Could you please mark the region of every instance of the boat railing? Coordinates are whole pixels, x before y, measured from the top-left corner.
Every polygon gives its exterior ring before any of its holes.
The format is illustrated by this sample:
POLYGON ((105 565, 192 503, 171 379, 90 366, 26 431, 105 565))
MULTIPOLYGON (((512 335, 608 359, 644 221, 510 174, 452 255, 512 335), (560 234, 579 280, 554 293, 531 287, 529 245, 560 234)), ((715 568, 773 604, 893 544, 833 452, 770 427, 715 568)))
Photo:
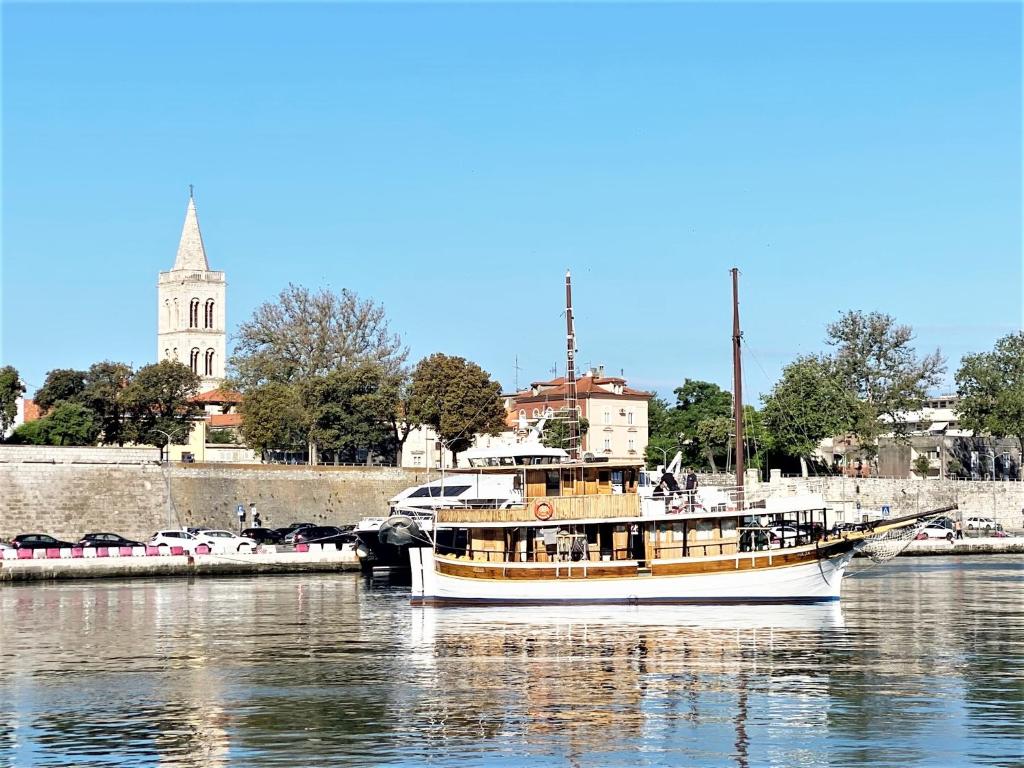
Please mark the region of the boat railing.
POLYGON ((733 554, 736 550, 737 543, 736 539, 725 539, 711 542, 701 543, 682 542, 678 544, 668 545, 655 545, 654 550, 654 559, 667 559, 693 557, 705 557, 715 555, 733 554), (725 551, 728 546, 729 552, 725 551))
POLYGON ((534 523, 551 520, 553 524, 569 520, 585 520, 640 517, 640 497, 636 494, 596 494, 577 496, 544 496, 528 498, 524 504, 498 509, 440 509, 437 513, 437 521, 441 523, 464 523, 468 525, 479 523, 527 522, 534 523))
POLYGON ((558 550, 550 552, 542 550, 529 553, 517 552, 510 553, 503 549, 497 550, 470 549, 454 551, 439 547, 437 555, 467 562, 536 563, 594 562, 631 560, 632 550, 625 548, 615 548, 603 549, 595 553, 588 550, 576 553, 558 550), (538 553, 544 557, 538 558, 538 553))

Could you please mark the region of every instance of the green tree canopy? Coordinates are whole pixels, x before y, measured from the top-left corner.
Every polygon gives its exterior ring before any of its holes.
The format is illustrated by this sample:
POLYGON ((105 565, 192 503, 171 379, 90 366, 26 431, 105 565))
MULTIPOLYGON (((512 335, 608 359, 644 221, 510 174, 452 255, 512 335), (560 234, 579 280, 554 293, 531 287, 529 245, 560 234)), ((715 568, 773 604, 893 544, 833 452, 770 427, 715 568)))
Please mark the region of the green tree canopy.
POLYGON ((392 453, 393 422, 397 407, 397 390, 389 379, 389 375, 382 365, 367 362, 333 371, 325 376, 311 379, 303 387, 302 399, 309 417, 311 439, 321 448, 333 452, 336 461, 340 458, 353 462, 360 451, 365 451, 368 462, 374 454, 392 453))
POLYGON ((793 457, 809 457, 815 452, 822 439, 851 432, 861 418, 870 418, 853 391, 847 388, 833 358, 821 355, 809 355, 798 358, 783 369, 782 376, 770 393, 762 398, 764 404, 763 415, 765 429, 770 437, 772 449, 793 457))
POLYGON ((177 444, 186 442, 194 419, 202 414, 202 407, 193 400, 199 392, 199 377, 186 366, 176 361, 164 360, 157 363, 145 366, 138 371, 123 392, 122 402, 127 418, 125 434, 128 439, 162 448, 168 442, 163 432, 174 435, 171 441, 177 444))
POLYGON ((435 353, 419 362, 413 371, 409 404, 412 418, 419 423, 431 426, 454 455, 470 446, 476 433, 498 434, 505 426, 505 410, 500 396, 501 389, 479 365, 460 357, 435 353))
POLYGON ((100 432, 100 424, 94 412, 80 403, 63 401, 57 404, 41 421, 40 429, 45 433, 47 442, 54 445, 75 445, 79 446, 95 444, 100 432))
POLYGON ((382 365, 390 374, 398 371, 408 355, 398 336, 390 332, 383 307, 369 300, 362 300, 354 293, 345 289, 338 293, 322 290, 314 292, 304 287, 289 284, 274 301, 258 306, 251 319, 239 326, 234 355, 229 359, 233 382, 244 392, 267 382, 300 383, 327 375, 334 371, 368 362, 382 365))
POLYGON ((24 393, 25 387, 20 378, 18 371, 13 366, 5 366, 0 369, 0 440, 4 436, 14 423, 17 415, 17 401, 24 393))
POLYGON ((998 340, 992 351, 965 356, 955 377, 959 399, 956 408, 963 428, 972 430, 977 434, 987 434, 997 437, 1016 437, 1024 449, 1024 331, 1008 335, 998 340))
POLYGON ((101 435, 103 443, 123 445, 125 441, 125 429, 122 397, 132 378, 132 368, 127 364, 108 361, 102 361, 92 365, 84 376, 84 387, 77 400, 95 413, 101 430, 101 435))
MULTIPOLYGON (((570 412, 566 407, 555 412, 553 416, 545 424, 541 439, 542 444, 548 447, 559 448, 568 451, 569 447, 569 430, 567 417, 570 412)), ((586 435, 589 430, 589 420, 584 417, 579 417, 579 437, 586 435)))
POLYGON ((241 432, 247 446, 261 453, 271 450, 293 450, 305 448, 309 438, 308 418, 297 386, 276 382, 270 382, 251 389, 246 393, 240 409, 243 416, 241 432))
POLYGON ((836 348, 835 362, 837 375, 847 389, 868 405, 867 418, 858 418, 851 429, 863 444, 874 439, 882 429, 878 417, 887 415, 896 438, 907 438, 908 432, 905 418, 907 413, 921 408, 929 390, 939 385, 946 369, 944 359, 938 350, 919 358, 912 344, 914 336, 910 326, 897 324, 892 316, 877 312, 849 311, 827 326, 827 343, 836 348))
POLYGON ((85 388, 85 372, 73 369, 54 369, 48 373, 43 385, 35 394, 34 401, 44 411, 48 411, 60 402, 78 402, 80 396, 85 388))

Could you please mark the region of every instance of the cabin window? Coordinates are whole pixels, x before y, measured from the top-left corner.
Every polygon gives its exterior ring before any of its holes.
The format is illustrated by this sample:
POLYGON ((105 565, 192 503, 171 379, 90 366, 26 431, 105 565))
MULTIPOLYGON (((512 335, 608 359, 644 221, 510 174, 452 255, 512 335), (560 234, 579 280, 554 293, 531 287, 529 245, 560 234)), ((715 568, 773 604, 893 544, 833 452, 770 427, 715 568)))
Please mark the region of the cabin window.
POLYGON ((550 496, 556 496, 560 495, 560 483, 559 472, 556 470, 549 470, 545 472, 545 495, 550 496))
POLYGON ((724 518, 720 520, 721 532, 722 538, 736 538, 737 522, 735 518, 724 518))
POLYGON ((696 540, 701 541, 711 540, 713 537, 713 522, 710 520, 698 520, 696 523, 696 540))
POLYGON ((609 482, 610 474, 608 470, 602 470, 598 472, 598 481, 600 485, 608 486, 609 482))

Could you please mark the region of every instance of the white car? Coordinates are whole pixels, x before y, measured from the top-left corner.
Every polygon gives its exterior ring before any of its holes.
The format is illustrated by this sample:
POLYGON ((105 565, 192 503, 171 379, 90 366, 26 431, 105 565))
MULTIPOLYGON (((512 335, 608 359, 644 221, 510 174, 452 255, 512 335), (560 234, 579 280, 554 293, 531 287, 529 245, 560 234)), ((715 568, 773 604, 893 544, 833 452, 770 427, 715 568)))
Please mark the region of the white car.
POLYGON ((184 551, 190 554, 194 554, 197 546, 201 543, 207 543, 201 541, 193 534, 183 530, 166 530, 156 532, 151 538, 148 543, 152 546, 161 546, 159 545, 183 547, 184 551))
POLYGON ((953 530, 947 526, 937 522, 932 522, 922 527, 915 536, 916 540, 933 539, 945 539, 951 542, 954 538, 955 534, 953 530))
POLYGON ((805 537, 795 528, 790 526, 780 525, 769 528, 771 535, 771 548, 790 547, 805 543, 805 537))
POLYGON ((992 531, 1001 529, 994 519, 987 517, 975 516, 965 517, 963 522, 966 530, 979 530, 983 531, 987 534, 992 531))
POLYGON ((209 545, 214 553, 223 554, 240 552, 247 553, 255 552, 257 548, 257 542, 253 539, 240 536, 225 530, 201 530, 196 535, 198 540, 209 545))

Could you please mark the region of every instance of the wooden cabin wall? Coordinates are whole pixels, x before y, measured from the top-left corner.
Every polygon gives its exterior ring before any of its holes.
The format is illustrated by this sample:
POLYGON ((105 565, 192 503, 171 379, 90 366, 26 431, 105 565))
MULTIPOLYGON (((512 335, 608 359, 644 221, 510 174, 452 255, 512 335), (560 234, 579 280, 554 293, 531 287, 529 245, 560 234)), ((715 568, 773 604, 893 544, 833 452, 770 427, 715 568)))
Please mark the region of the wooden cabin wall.
POLYGON ((471 530, 471 548, 473 552, 473 559, 483 561, 504 559, 505 545, 505 531, 500 528, 479 528, 471 530), (487 553, 501 553, 501 559, 492 554, 489 558, 487 553))

